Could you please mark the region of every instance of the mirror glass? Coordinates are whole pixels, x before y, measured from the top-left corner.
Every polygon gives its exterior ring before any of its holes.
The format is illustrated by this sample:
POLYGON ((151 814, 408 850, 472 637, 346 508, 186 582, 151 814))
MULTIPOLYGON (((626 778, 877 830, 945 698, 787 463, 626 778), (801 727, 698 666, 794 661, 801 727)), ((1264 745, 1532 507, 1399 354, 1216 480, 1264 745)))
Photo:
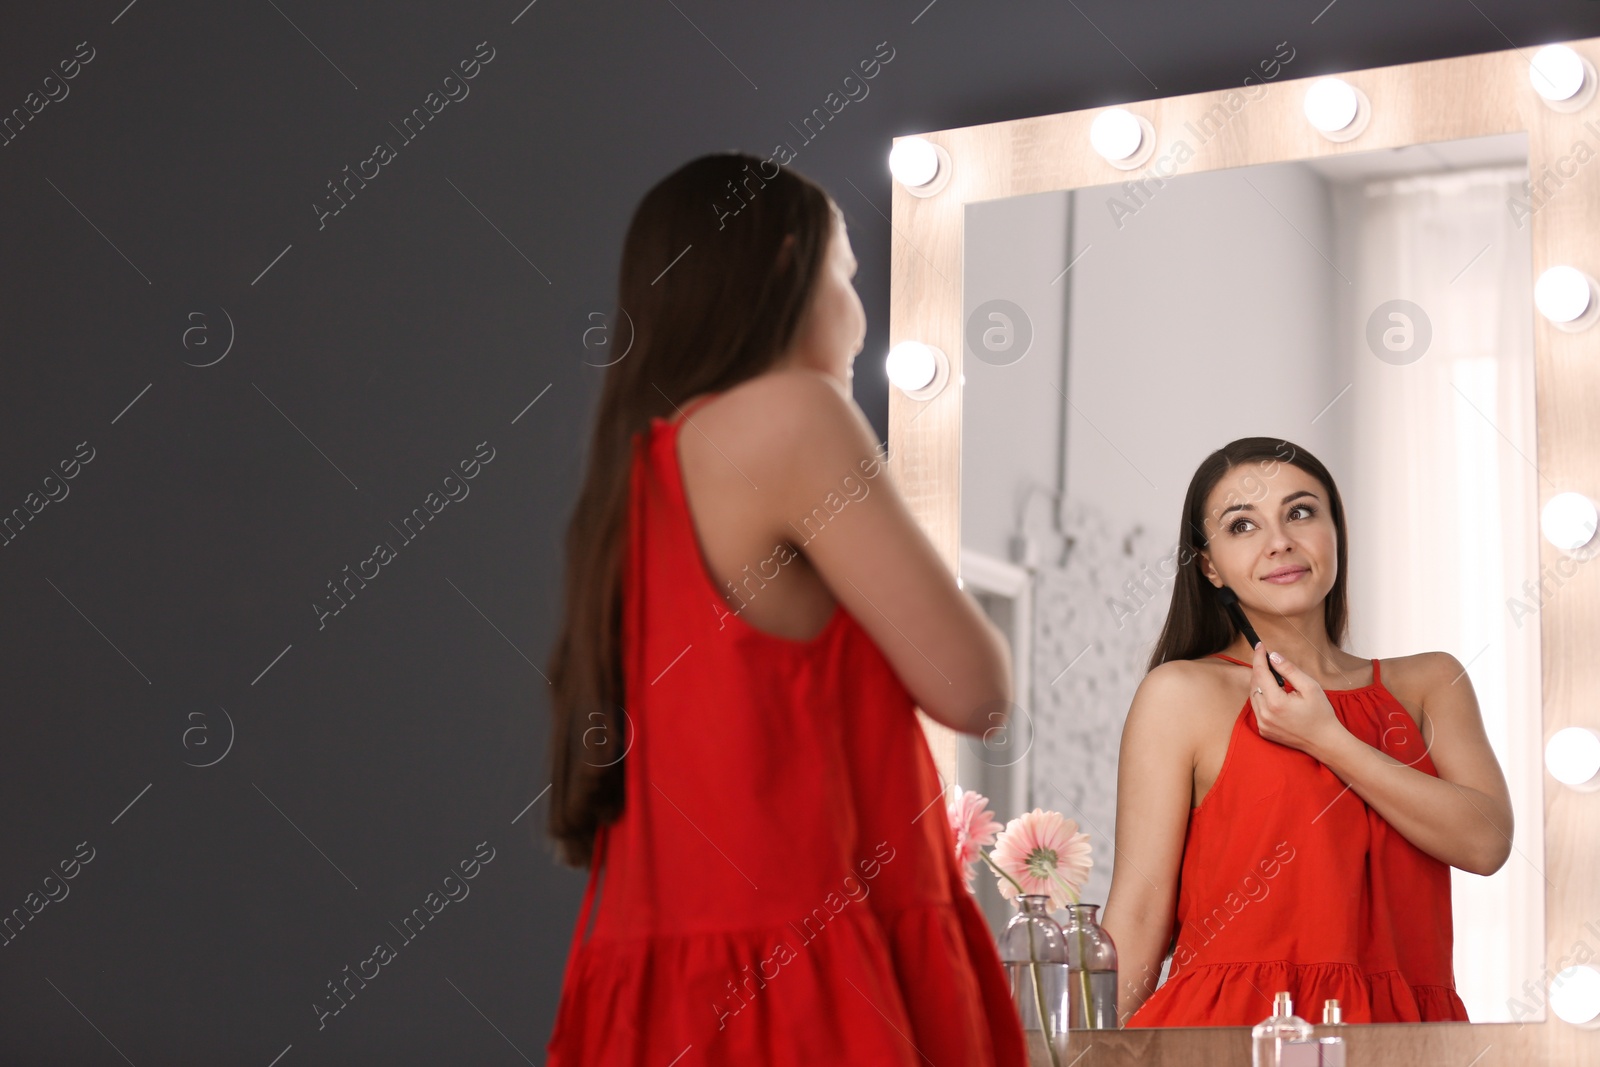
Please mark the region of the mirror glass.
MULTIPOLYGON (((1206 455, 1235 438, 1263 436, 1295 443, 1329 468, 1344 502, 1348 535, 1349 654, 1382 661, 1442 649, 1466 666, 1490 740, 1509 784, 1516 825, 1510 860, 1488 878, 1451 869, 1456 987, 1473 1022, 1542 1020, 1543 1008, 1531 994, 1544 970, 1539 575, 1531 265, 1526 133, 1167 177, 1133 171, 1125 183, 976 203, 965 207, 960 569, 964 586, 1011 637, 1017 665, 1017 707, 1004 744, 963 738, 958 759, 959 786, 984 792, 1001 822, 1034 807, 1063 812, 1092 837, 1094 867, 1082 901, 1104 905, 1112 874, 1121 729, 1167 616, 1177 562, 1182 502, 1191 478, 1206 455)), ((1014 911, 980 870, 978 897, 997 933, 1014 911)))

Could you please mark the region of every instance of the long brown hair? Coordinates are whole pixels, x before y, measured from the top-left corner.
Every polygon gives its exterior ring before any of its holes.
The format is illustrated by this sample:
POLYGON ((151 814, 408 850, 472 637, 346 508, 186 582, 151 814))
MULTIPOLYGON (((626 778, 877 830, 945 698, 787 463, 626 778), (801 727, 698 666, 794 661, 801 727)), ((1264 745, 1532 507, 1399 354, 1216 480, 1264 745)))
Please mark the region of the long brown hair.
POLYGON ((687 162, 650 189, 633 213, 622 251, 614 331, 621 335, 610 347, 625 354, 608 358, 583 481, 567 531, 561 627, 548 661, 551 702, 549 835, 557 842, 560 860, 571 866, 589 866, 595 830, 619 817, 624 807, 624 757, 629 741, 621 654, 622 560, 634 435, 658 416, 670 417, 684 400, 703 393, 721 391, 768 370, 794 339, 810 303, 840 210, 822 188, 801 175, 757 156, 726 151, 687 162))
MULTIPOLYGON (((1207 456, 1194 473, 1185 497, 1179 537, 1178 565, 1170 610, 1147 669, 1175 659, 1196 659, 1227 648, 1240 633, 1217 598, 1217 588, 1202 574, 1200 551, 1208 546, 1204 523, 1207 499, 1220 480, 1236 467, 1255 464, 1267 475, 1280 463, 1290 463, 1317 479, 1327 489, 1329 514, 1335 524, 1337 575, 1324 603, 1324 620, 1328 637, 1336 648, 1343 645, 1348 628, 1347 573, 1347 530, 1341 497, 1328 469, 1306 450, 1287 441, 1264 437, 1235 439, 1207 456)), ((1245 501, 1229 499, 1223 507, 1245 501)), ((1261 495, 1252 490, 1251 503, 1261 495)))

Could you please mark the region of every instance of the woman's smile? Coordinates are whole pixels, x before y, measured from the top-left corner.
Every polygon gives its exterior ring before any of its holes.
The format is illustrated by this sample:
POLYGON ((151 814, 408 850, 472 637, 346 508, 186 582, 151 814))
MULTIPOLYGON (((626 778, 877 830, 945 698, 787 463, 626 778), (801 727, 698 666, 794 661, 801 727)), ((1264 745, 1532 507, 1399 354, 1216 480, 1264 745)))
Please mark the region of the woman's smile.
POLYGON ((1275 570, 1262 579, 1274 584, 1285 585, 1294 583, 1309 573, 1309 569, 1300 565, 1286 565, 1275 570))

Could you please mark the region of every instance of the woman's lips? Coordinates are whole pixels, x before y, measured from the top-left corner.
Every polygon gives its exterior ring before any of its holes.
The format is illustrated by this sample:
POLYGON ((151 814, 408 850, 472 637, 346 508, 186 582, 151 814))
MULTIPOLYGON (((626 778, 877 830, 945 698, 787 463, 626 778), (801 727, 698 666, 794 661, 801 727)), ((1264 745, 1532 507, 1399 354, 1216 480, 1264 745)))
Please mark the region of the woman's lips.
POLYGON ((1275 574, 1262 579, 1275 584, 1291 584, 1298 580, 1310 572, 1304 568, 1301 568, 1279 574, 1275 574))

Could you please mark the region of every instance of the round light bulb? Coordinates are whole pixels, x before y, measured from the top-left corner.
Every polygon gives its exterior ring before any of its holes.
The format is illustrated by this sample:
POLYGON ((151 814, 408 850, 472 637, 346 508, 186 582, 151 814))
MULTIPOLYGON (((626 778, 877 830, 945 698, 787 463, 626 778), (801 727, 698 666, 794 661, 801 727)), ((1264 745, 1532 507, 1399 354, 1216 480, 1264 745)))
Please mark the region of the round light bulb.
POLYGON ((1324 78, 1315 82, 1308 88, 1304 101, 1304 113, 1313 126, 1324 133, 1335 133, 1348 127, 1355 120, 1359 104, 1358 97, 1350 84, 1338 78, 1324 78))
POLYGON ((914 341, 904 341, 891 348, 886 360, 886 371, 891 382, 903 391, 910 392, 926 387, 933 379, 937 371, 936 359, 927 345, 914 341))
POLYGON ((1574 552, 1586 546, 1594 537, 1600 517, 1594 502, 1585 495, 1575 492, 1562 492, 1549 499, 1542 510, 1540 522, 1543 535, 1551 544, 1565 552, 1574 552))
POLYGON ((1098 114, 1091 124, 1090 137, 1092 147, 1104 158, 1113 162, 1128 159, 1138 151, 1143 141, 1143 130, 1136 116, 1123 108, 1112 108, 1098 114))
POLYGON ((898 141, 893 147, 889 156, 889 166, 894 179, 909 187, 919 187, 929 184, 937 176, 939 165, 938 155, 933 144, 924 138, 914 137, 898 141))
POLYGON ((1545 271, 1536 282, 1534 293, 1536 306, 1545 317, 1556 323, 1568 323, 1579 319, 1588 309, 1591 301, 1590 282, 1584 273, 1570 266, 1556 266, 1545 271))
POLYGON ((1529 76, 1532 87, 1544 100, 1556 102, 1568 100, 1575 96, 1584 86, 1585 72, 1582 58, 1570 47, 1563 45, 1551 45, 1543 48, 1535 54, 1529 65, 1529 76))
POLYGON ((1552 776, 1564 784, 1576 788, 1590 785, 1600 774, 1600 735, 1584 727, 1568 727, 1557 732, 1550 738, 1545 751, 1545 762, 1552 776))
POLYGON ((1600 1017, 1600 971, 1585 964, 1566 968, 1556 974, 1550 983, 1548 1003, 1557 1016, 1564 1021, 1577 1026, 1593 1026, 1600 1017))

